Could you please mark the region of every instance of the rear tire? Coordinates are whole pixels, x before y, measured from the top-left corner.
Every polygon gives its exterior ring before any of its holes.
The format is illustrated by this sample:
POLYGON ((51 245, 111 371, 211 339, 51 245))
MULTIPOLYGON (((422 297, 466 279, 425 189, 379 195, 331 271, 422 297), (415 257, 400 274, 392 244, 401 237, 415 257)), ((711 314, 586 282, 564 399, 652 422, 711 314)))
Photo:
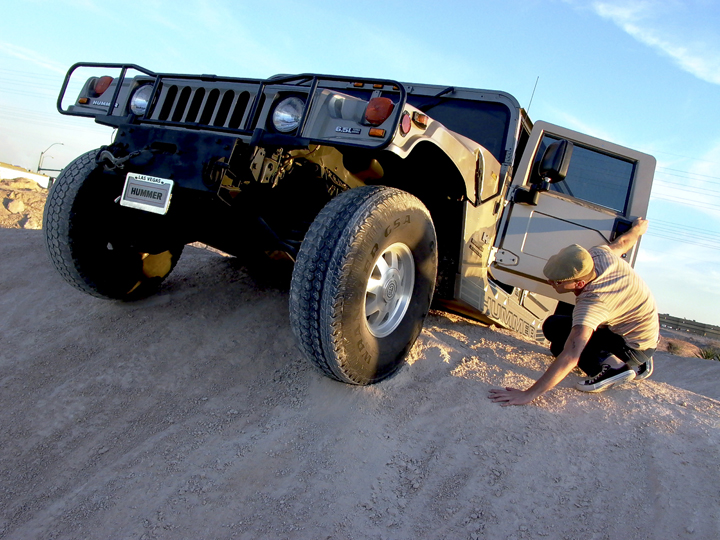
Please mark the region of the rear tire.
POLYGON ((405 357, 420 333, 432 299, 437 271, 437 255, 435 231, 429 212, 417 198, 403 191, 386 187, 361 187, 339 194, 321 211, 310 228, 301 247, 294 269, 290 294, 290 314, 292 327, 302 350, 327 376, 346 383, 362 385, 376 383, 394 374, 402 365, 405 357))
POLYGON ((48 255, 55 268, 68 283, 80 291, 102 298, 126 300, 138 299, 154 293, 176 264, 183 250, 183 244, 173 244, 164 251, 156 253, 145 253, 134 248, 122 234, 124 209, 114 202, 122 188, 122 179, 104 176, 95 161, 98 149, 79 156, 62 171, 52 186, 44 209, 43 226, 48 255))

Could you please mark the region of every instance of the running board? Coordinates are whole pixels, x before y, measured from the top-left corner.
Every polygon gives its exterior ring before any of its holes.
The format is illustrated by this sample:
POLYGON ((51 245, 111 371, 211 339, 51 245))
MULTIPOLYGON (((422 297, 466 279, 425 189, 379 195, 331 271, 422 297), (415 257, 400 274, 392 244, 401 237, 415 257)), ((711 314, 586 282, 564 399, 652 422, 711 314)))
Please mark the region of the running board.
POLYGON ((487 279, 477 276, 461 277, 458 278, 459 290, 456 297, 478 311, 488 321, 521 334, 543 345, 548 345, 541 328, 546 317, 552 314, 554 307, 539 304, 535 298, 529 298, 533 301, 535 314, 522 305, 528 300, 528 292, 515 287, 512 293, 507 292, 497 284, 487 279), (541 309, 537 309, 539 305, 541 309))

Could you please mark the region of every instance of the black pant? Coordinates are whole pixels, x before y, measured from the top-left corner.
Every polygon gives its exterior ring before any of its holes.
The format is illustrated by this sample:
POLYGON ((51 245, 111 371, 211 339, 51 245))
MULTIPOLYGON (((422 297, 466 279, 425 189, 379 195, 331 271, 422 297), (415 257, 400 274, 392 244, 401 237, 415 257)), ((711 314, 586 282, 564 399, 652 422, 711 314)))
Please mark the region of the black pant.
MULTIPOLYGON (((641 364, 652 357, 654 350, 636 351, 627 346, 623 338, 607 329, 601 327, 594 332, 580 356, 578 365, 589 377, 593 377, 600 372, 602 365, 609 355, 613 355, 632 366, 641 364)), ((547 318, 542 327, 544 335, 551 342, 550 351, 556 358, 562 351, 572 328, 572 317, 565 315, 554 315, 547 318)))

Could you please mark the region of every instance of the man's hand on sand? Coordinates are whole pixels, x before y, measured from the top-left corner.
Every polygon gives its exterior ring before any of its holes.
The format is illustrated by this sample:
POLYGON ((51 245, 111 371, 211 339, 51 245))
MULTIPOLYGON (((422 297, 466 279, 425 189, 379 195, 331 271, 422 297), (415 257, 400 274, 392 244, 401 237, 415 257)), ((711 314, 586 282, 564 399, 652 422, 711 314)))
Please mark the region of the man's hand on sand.
POLYGON ((494 402, 499 403, 503 406, 516 405, 524 405, 531 402, 533 398, 529 396, 527 392, 509 387, 504 388, 506 389, 491 389, 488 398, 494 402))

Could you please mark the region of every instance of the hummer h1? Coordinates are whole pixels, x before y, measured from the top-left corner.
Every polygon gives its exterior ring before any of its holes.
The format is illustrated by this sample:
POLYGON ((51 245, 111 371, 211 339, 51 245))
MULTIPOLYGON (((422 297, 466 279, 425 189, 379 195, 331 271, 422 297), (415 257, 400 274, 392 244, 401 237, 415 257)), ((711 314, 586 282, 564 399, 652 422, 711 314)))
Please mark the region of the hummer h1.
MULTIPOLYGON (((303 354, 331 378, 354 384, 371 384, 395 374, 419 334, 431 305, 515 330, 531 339, 542 340, 541 323, 556 310, 560 299, 541 273, 547 258, 572 242, 588 247, 610 242, 647 210, 655 162, 651 156, 545 122, 532 122, 513 96, 497 91, 319 74, 281 75, 262 80, 219 76, 154 73, 134 64, 75 64, 67 74, 57 103, 60 113, 94 118, 97 123, 115 128, 114 142, 78 157, 59 175, 49 194, 44 217, 46 243, 53 265, 71 285, 92 295, 125 301, 152 294, 174 267, 185 245, 197 240, 233 255, 289 259, 293 264, 289 306, 291 325, 303 354)), ((632 265, 637 247, 626 256, 632 265)))

